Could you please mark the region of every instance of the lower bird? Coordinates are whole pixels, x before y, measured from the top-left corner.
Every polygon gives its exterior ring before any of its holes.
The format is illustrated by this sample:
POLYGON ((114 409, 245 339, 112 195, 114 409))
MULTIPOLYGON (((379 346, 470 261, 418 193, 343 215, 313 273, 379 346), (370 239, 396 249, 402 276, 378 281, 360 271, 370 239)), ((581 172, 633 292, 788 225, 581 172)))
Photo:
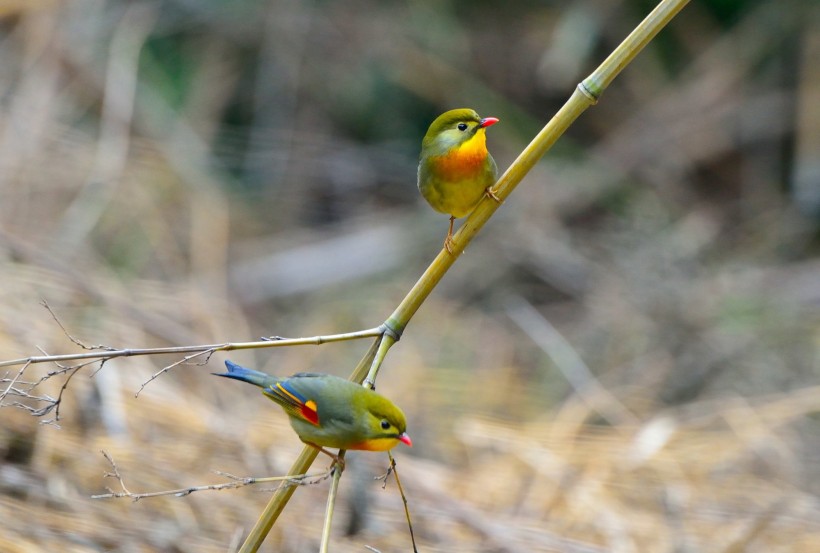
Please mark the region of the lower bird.
POLYGON ((454 219, 469 215, 484 195, 500 201, 491 189, 497 178, 497 166, 486 147, 485 129, 500 120, 492 117, 481 118, 473 109, 456 109, 445 112, 433 121, 423 139, 418 170, 418 188, 425 199, 436 211, 450 215, 449 230, 444 242, 445 249, 452 254, 452 240, 454 219))
POLYGON ((406 431, 406 419, 404 413, 389 400, 373 391, 346 379, 327 374, 299 373, 289 377, 280 378, 258 371, 246 368, 226 360, 227 373, 212 373, 218 376, 239 380, 260 387, 264 395, 282 407, 289 417, 291 426, 303 442, 330 456, 336 462, 342 464, 339 457, 326 449, 386 451, 401 443, 412 446, 412 442, 406 431))

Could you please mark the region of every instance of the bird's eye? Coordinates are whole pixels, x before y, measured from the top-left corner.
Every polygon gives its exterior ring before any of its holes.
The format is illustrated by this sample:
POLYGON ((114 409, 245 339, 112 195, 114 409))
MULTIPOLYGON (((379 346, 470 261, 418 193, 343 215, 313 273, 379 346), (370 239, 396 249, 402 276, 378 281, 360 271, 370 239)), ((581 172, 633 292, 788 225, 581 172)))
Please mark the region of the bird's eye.
POLYGON ((389 429, 391 426, 391 424, 386 420, 382 420, 380 424, 381 424, 381 428, 385 430, 389 429))
POLYGON ((464 131, 467 129, 468 125, 465 123, 459 123, 457 126, 458 130, 463 131, 464 131))

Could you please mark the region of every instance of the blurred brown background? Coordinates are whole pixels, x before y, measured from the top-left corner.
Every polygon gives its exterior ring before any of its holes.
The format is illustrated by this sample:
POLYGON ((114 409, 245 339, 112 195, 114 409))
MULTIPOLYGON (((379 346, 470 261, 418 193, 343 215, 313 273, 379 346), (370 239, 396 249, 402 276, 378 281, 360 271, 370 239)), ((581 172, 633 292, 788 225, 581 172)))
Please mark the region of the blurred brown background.
MULTIPOLYGON (((416 316, 383 367, 378 389, 405 408, 415 446, 396 450, 422 551, 728 551, 820 551, 820 385, 820 4, 795 0, 693 1, 559 142, 498 212, 416 316)), ((420 139, 432 119, 447 108, 470 107, 502 121, 488 132, 488 143, 502 171, 586 76, 653 7, 648 1, 499 2, 100 1, 0 1, 0 359, 78 351, 39 302, 46 299, 71 334, 92 345, 146 347, 256 340, 259 336, 309 336, 375 327, 388 316, 440 248, 448 220, 421 201, 414 180, 420 139)), ((0 551, 221 552, 239 544, 271 495, 252 488, 139 501, 89 499, 109 484, 101 448, 112 453, 131 491, 144 492, 223 481, 212 470, 257 477, 284 474, 301 446, 281 412, 254 389, 212 377, 226 356, 217 354, 207 366, 180 366, 133 395, 151 374, 178 357, 129 358, 82 370, 68 384, 59 425, 42 425, 5 395, 0 422, 0 551)), ((398 492, 371 480, 387 467, 382 454, 353 454, 342 482, 333 551, 408 551, 410 546, 398 492)), ((279 375, 310 369, 347 376, 368 345, 356 343, 234 353, 232 359, 279 375)), ((315 551, 321 531, 327 484, 299 490, 262 549, 266 551, 315 551)), ((55 376, 34 391, 55 397, 65 378, 55 376)), ((55 366, 29 367, 23 380, 33 382, 55 366)), ((0 370, 6 387, 18 368, 0 370)))

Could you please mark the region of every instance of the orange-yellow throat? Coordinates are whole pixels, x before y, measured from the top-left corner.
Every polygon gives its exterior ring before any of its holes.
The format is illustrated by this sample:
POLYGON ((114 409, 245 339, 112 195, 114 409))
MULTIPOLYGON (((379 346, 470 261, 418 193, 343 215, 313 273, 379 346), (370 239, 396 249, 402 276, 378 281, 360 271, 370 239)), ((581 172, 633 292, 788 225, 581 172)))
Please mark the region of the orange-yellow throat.
POLYGON ((453 147, 449 152, 442 156, 432 156, 430 160, 433 172, 440 179, 451 182, 480 179, 484 171, 484 167, 488 154, 486 147, 486 136, 483 128, 462 143, 453 147))
POLYGON ((389 450, 396 446, 400 441, 408 445, 413 445, 409 438, 397 438, 389 437, 387 438, 375 438, 351 445, 349 449, 357 450, 376 451, 384 451, 389 450))

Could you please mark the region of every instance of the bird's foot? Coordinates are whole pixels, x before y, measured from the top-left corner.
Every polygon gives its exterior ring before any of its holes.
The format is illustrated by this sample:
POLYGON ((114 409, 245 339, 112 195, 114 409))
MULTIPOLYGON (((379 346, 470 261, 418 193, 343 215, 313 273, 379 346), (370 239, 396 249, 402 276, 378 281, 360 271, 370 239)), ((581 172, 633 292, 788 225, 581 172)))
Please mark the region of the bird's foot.
POLYGON ((453 249, 454 242, 452 237, 453 236, 448 234, 444 241, 443 246, 449 254, 453 254, 453 249))
POLYGON ((308 445, 316 449, 330 457, 333 460, 328 470, 331 474, 335 471, 338 466, 340 472, 343 472, 345 468, 345 463, 344 459, 341 455, 335 454, 325 448, 309 442, 304 442, 308 445))
POLYGON ((484 192, 484 195, 492 199, 498 203, 503 203, 503 202, 495 193, 492 189, 492 187, 487 187, 484 192))
POLYGON ((374 480, 382 481, 382 489, 384 489, 391 474, 395 473, 394 472, 395 461, 393 461, 388 467, 385 473, 379 476, 374 477, 374 480))
POLYGON ((329 472, 330 471, 332 475, 338 469, 341 474, 344 471, 346 466, 344 458, 335 454, 334 459, 329 468, 329 472))
POLYGON ((444 247, 452 256, 453 252, 452 247, 454 243, 453 240, 453 230, 454 226, 455 216, 451 216, 449 222, 449 226, 448 233, 444 241, 444 247))

